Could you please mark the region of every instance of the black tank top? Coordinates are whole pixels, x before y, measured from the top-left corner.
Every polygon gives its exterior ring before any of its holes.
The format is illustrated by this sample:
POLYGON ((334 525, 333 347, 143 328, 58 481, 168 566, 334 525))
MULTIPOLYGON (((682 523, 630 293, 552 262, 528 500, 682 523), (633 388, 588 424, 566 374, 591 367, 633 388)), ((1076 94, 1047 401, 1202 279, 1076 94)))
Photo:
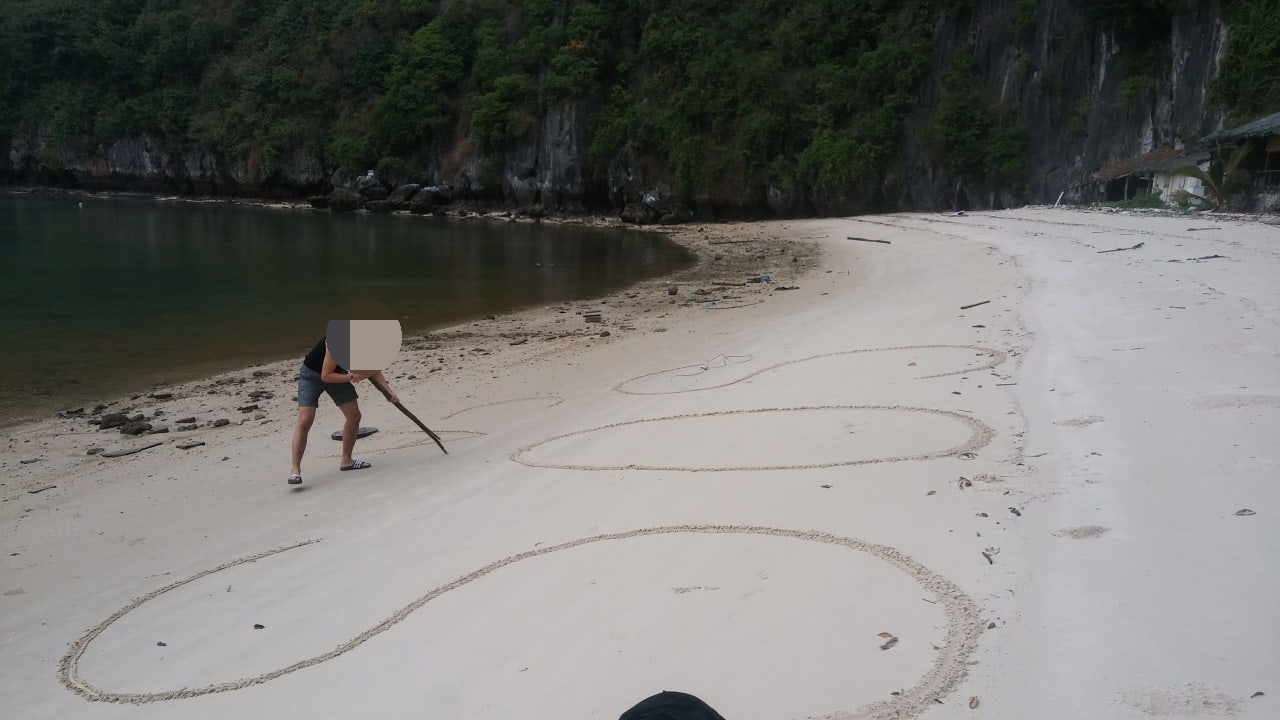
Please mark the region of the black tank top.
MULTIPOLYGON (((322 373, 323 362, 326 352, 325 337, 322 337, 313 349, 304 357, 304 365, 318 373, 322 373)), ((347 371, 339 365, 334 372, 345 374, 347 371)))

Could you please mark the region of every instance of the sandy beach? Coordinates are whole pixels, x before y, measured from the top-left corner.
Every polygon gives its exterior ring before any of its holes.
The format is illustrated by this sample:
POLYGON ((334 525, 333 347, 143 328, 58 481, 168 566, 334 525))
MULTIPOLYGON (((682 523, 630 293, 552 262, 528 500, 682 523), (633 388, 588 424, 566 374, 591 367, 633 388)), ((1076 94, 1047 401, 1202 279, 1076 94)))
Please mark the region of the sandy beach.
POLYGON ((356 445, 369 470, 338 472, 340 412, 323 398, 298 487, 286 485, 298 361, 266 365, 116 401, 107 408, 169 431, 131 437, 90 423, 95 408, 0 431, 4 473, 0 494, 0 714, 15 718, 612 718, 661 689, 696 694, 729 720, 809 718, 1277 718, 1280 704, 1280 227, 1273 218, 1030 208, 968 215, 897 215, 667 228, 702 257, 699 267, 598 301, 533 309, 411 339, 387 373, 403 402, 443 438, 448 455, 365 384, 362 424, 379 430, 356 445))

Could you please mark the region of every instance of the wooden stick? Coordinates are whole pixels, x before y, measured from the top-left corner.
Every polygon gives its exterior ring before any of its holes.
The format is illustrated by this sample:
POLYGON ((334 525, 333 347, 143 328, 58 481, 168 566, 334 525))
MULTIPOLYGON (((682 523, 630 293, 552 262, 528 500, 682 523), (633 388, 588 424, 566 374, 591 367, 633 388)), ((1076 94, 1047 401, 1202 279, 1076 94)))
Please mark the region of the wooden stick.
POLYGON ((111 458, 124 456, 132 454, 163 444, 160 442, 154 442, 149 444, 132 448, 124 449, 101 453, 100 457, 111 457, 111 458))
POLYGON ((1134 250, 1139 249, 1143 247, 1145 243, 1144 242, 1140 242, 1135 245, 1130 247, 1125 247, 1110 249, 1108 250, 1098 251, 1098 254, 1108 253, 1120 251, 1134 250))
POLYGON ((448 454, 439 437, 419 420, 418 418, 400 403, 395 403, 395 406, 405 415, 431 437, 444 453, 448 454))
POLYGON ((879 243, 884 244, 891 244, 891 241, 887 240, 877 239, 873 239, 850 236, 846 236, 848 240, 867 242, 879 243))
POLYGON ((963 306, 959 309, 965 310, 985 304, 989 303, 991 300, 985 300, 983 301, 963 306))

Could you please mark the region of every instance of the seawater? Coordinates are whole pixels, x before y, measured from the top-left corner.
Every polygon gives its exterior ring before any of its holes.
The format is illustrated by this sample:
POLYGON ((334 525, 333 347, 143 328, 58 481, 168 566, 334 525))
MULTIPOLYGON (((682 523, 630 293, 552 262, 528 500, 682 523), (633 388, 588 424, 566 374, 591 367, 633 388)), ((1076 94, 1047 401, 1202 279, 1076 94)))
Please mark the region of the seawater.
POLYGON ((263 362, 303 356, 348 301, 367 298, 379 301, 399 315, 405 335, 526 307, 599 297, 644 279, 665 275, 692 263, 692 254, 661 236, 632 230, 399 215, 334 214, 326 211, 107 197, 0 195, 0 250, 4 271, 0 287, 0 326, 5 372, 0 374, 0 424, 50 414, 60 407, 82 404, 263 362))

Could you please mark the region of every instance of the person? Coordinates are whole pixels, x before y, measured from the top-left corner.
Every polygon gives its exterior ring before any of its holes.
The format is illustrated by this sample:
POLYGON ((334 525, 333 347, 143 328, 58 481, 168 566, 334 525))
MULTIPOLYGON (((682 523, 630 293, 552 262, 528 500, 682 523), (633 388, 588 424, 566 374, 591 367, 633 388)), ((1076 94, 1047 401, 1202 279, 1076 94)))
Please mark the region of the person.
POLYGON ((328 350, 327 337, 323 337, 305 357, 299 374, 298 397, 298 418, 292 442, 292 470, 287 480, 288 484, 302 484, 301 463, 306 447, 309 433, 315 418, 321 394, 327 393, 343 413, 345 418, 342 434, 342 452, 339 465, 341 471, 365 469, 371 467, 370 463, 352 457, 361 417, 355 383, 368 378, 390 403, 398 403, 399 399, 381 371, 366 374, 347 371, 340 366, 328 350))

